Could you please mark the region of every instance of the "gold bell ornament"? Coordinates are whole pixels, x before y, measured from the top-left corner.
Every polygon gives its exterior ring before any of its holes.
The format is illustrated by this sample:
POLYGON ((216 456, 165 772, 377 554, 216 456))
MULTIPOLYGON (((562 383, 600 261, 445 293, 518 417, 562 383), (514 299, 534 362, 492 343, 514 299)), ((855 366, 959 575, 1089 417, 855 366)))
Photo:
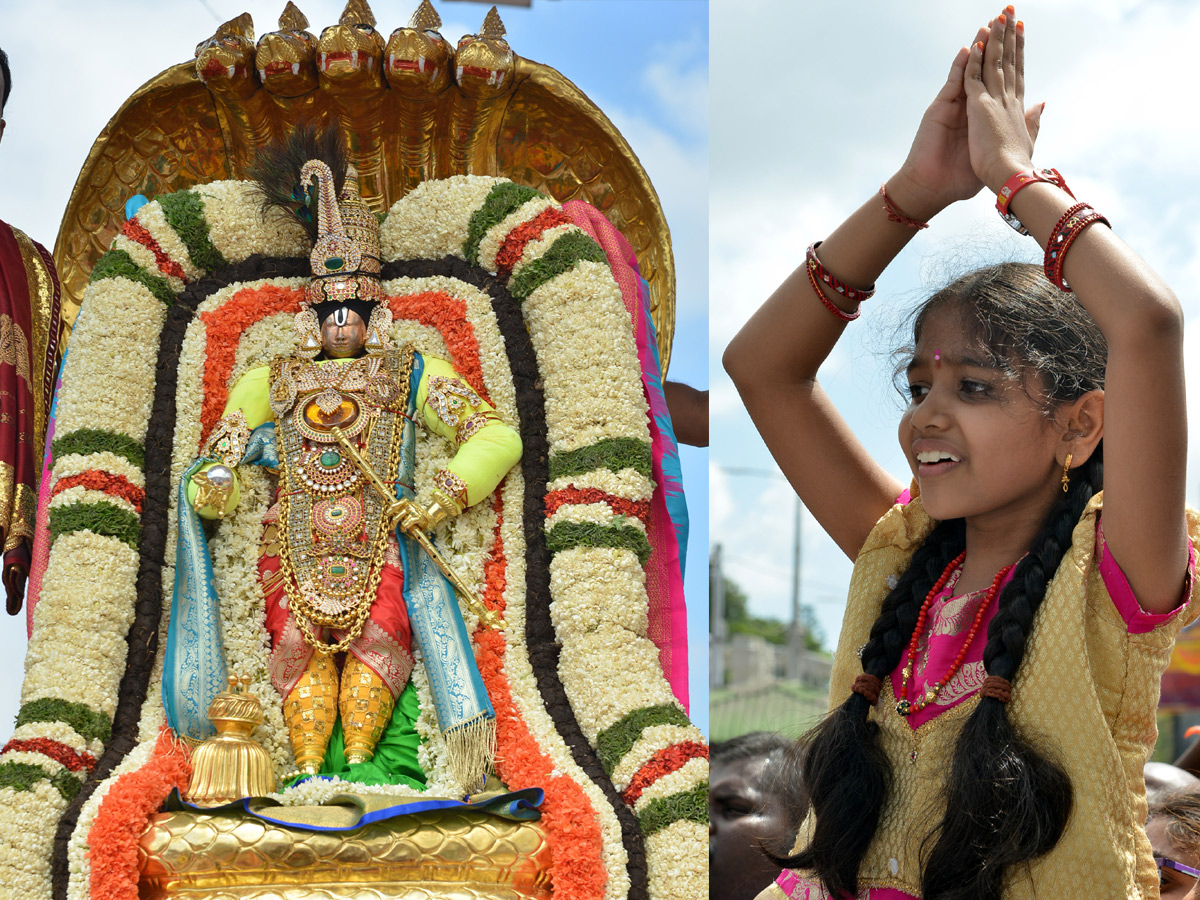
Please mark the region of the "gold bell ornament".
POLYGON ((229 690, 217 694, 210 705, 208 715, 218 733, 194 750, 192 757, 192 774, 185 799, 195 806, 214 807, 247 797, 260 797, 275 792, 276 786, 274 767, 267 751, 249 735, 264 720, 260 701, 246 690, 251 681, 249 675, 238 676, 230 675, 229 690))

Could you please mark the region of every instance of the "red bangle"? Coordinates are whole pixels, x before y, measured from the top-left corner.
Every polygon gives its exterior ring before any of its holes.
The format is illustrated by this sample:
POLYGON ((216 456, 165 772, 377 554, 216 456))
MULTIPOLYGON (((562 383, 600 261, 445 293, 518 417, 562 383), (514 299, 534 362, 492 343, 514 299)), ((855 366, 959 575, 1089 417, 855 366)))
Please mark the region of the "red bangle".
POLYGON ((830 273, 816 256, 816 249, 823 242, 819 241, 809 246, 806 252, 806 262, 811 272, 824 284, 851 302, 860 303, 871 298, 875 292, 875 285, 865 289, 857 289, 845 284, 830 273))
POLYGON ((1006 223, 1022 234, 1029 234, 1028 229, 1009 210, 1013 197, 1023 188, 1038 181, 1056 185, 1074 199, 1074 195, 1059 172, 1053 168, 1018 171, 1008 179, 997 194, 996 209, 1006 223))
POLYGON ((856 309, 852 314, 843 310, 826 297, 814 270, 820 265, 818 261, 815 266, 812 261, 816 258, 812 246, 809 247, 805 268, 813 291, 824 305, 835 317, 844 322, 849 322, 858 318, 861 313, 861 309, 856 309))
POLYGON ((1107 219, 1085 203, 1078 203, 1069 208, 1057 222, 1047 243, 1044 260, 1044 268, 1047 278, 1063 291, 1070 293, 1071 289, 1062 275, 1067 252, 1074 241, 1087 227, 1099 221, 1111 227, 1107 219))
POLYGON ((913 219, 905 214, 888 195, 886 189, 886 182, 880 185, 879 192, 884 201, 884 207, 888 221, 896 223, 917 230, 929 227, 928 222, 913 219))

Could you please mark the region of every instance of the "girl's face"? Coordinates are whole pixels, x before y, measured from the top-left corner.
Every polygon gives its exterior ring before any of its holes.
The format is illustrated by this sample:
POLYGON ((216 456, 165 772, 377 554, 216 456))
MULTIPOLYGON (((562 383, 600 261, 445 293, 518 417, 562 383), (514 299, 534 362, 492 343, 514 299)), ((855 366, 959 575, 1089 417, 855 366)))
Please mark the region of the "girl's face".
MULTIPOLYGON (((1146 832, 1156 857, 1165 857, 1194 868, 1200 868, 1200 855, 1181 846, 1170 837, 1167 832, 1168 819, 1161 815, 1147 822, 1146 832)), ((1197 879, 1187 874, 1167 867, 1159 869, 1160 879, 1160 897, 1164 900, 1192 900, 1200 894, 1197 890, 1197 879)))
POLYGON ((957 310, 948 309, 934 313, 926 323, 908 371, 910 401, 899 426, 899 441, 919 485, 924 507, 934 519, 966 518, 979 525, 1028 530, 1029 522, 1041 522, 1061 487, 1061 466, 1055 455, 1063 431, 1047 415, 1037 391, 990 364, 987 354, 967 338, 957 310))

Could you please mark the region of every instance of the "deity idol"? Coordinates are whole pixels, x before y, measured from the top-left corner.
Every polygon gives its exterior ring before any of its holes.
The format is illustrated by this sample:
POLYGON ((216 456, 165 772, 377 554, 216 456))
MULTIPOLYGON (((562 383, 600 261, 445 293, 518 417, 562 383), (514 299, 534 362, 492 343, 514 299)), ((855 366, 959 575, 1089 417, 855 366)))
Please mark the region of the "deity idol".
MULTIPOLYGON (((314 223, 317 239, 310 256, 313 277, 294 325, 300 341, 295 354, 246 372, 230 392, 223 416, 184 479, 187 503, 203 518, 222 518, 238 504, 238 464, 279 467, 278 499, 265 518, 259 565, 272 650, 269 675, 281 697, 295 763, 302 773, 317 774, 339 719, 346 763, 354 768, 370 762, 413 668, 413 630, 424 654, 452 764, 469 780, 485 774, 494 741, 494 713, 481 683, 452 587, 414 537, 489 495, 521 455, 521 437, 443 360, 391 345, 391 317, 380 286, 379 222, 360 198, 356 171, 346 163, 333 134, 321 142, 302 129, 279 156, 258 166, 267 196, 302 197, 301 215, 314 223), (424 509, 411 502, 418 425, 453 442, 458 452, 434 477, 433 501, 424 509), (304 162, 295 189, 295 163, 318 147, 339 167, 338 177, 321 158, 304 162)), ((203 652, 192 638, 187 609, 206 577, 193 571, 200 532, 181 526, 176 594, 163 694, 176 731, 195 738, 204 734, 196 676, 215 676, 225 669, 216 651, 203 652)), ((419 772, 413 750, 400 769, 419 772)), ((380 777, 380 772, 350 770, 357 779, 380 777)))

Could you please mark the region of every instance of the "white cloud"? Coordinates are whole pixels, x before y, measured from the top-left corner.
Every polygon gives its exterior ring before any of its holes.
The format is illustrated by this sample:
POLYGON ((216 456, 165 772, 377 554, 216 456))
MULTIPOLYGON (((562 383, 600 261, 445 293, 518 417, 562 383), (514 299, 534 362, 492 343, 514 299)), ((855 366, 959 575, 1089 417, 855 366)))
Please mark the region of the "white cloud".
MULTIPOLYGON (((922 111, 943 81, 955 51, 994 10, 951 0, 928 0, 917 5, 788 3, 783 0, 711 0, 712 200, 710 357, 714 368, 714 463, 719 466, 760 465, 766 453, 743 412, 730 406, 735 394, 719 368, 720 352, 733 333, 801 260, 805 245, 829 232, 901 164, 922 111)), ((1200 140, 1200 118, 1191 114, 1194 62, 1177 48, 1200 24, 1200 5, 1168 2, 1024 0, 1017 13, 1027 24, 1028 102, 1048 101, 1035 160, 1061 169, 1079 197, 1093 202, 1178 292, 1188 320, 1188 359, 1200 355, 1200 225, 1193 211, 1200 182, 1194 159, 1200 140)), ((899 312, 953 273, 1004 258, 1041 259, 1038 247, 1002 226, 985 194, 946 212, 916 238, 879 281, 879 291, 822 369, 822 385, 865 445, 894 475, 908 479, 896 446, 897 403, 889 387, 889 329, 899 312)), ((760 508, 744 502, 742 518, 731 512, 713 523, 712 540, 726 543, 731 559, 747 559, 747 577, 764 593, 754 601, 782 605, 780 585, 752 572, 788 550, 781 542, 787 523, 763 533, 748 526, 760 508)), ((814 522, 811 544, 806 526, 803 594, 838 608, 850 568, 814 522)), ((1200 497, 1199 448, 1189 455, 1189 498, 1200 497)), ((1200 406, 1200 369, 1190 362, 1187 376, 1193 408, 1200 406)))

